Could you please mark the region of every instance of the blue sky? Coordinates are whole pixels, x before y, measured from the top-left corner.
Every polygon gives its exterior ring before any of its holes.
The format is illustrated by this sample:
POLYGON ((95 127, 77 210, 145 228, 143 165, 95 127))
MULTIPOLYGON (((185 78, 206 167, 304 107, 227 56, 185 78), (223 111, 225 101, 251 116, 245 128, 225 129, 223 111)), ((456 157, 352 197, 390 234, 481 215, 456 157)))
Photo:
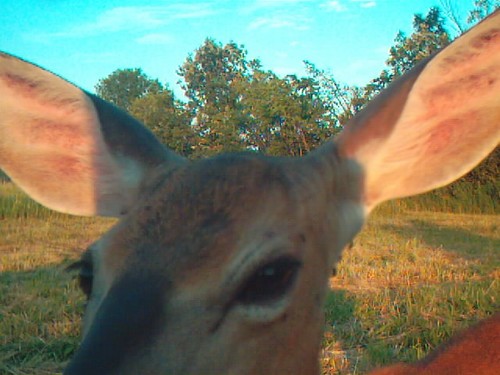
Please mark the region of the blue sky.
MULTIPOLYGON (((410 33, 414 13, 426 13, 430 7, 440 4, 440 0, 244 0, 211 1, 117 0, 101 1, 67 0, 1 0, 0 5, 0 50, 20 56, 52 71, 89 91, 93 91, 97 81, 119 68, 142 68, 146 74, 168 84, 179 96, 182 91, 177 86, 178 77, 176 71, 190 53, 200 46, 208 36, 224 43, 231 41, 244 45, 248 52, 248 57, 260 59, 265 69, 269 69, 280 75, 289 74, 305 75, 303 60, 310 60, 318 67, 330 71, 339 81, 350 84, 364 84, 377 75, 383 67, 398 29, 410 33)), ((463 20, 472 7, 473 0, 449 0, 463 20)))

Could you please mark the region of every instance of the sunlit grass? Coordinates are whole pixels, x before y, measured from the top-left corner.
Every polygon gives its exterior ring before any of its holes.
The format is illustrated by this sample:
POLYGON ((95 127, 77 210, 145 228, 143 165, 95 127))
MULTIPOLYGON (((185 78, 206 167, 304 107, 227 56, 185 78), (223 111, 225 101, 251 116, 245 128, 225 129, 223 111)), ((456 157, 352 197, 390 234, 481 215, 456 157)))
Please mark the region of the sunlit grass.
POLYGON ((324 373, 361 374, 374 366, 399 361, 413 361, 422 357, 459 330, 500 309, 500 233, 498 229, 500 217, 492 215, 452 214, 424 212, 410 212, 389 216, 379 212, 372 216, 368 224, 355 241, 354 248, 346 251, 335 278, 331 280, 332 291, 329 297, 326 309, 326 330, 324 342, 324 373))
POLYGON ((71 274, 65 271, 65 267, 78 258, 82 250, 95 240, 112 224, 112 220, 74 217, 52 212, 31 201, 11 184, 0 184, 0 374, 53 374, 61 371, 64 363, 73 353, 79 341, 81 316, 84 300, 73 279, 71 274))
MULTIPOLYGON (((368 224, 356 239, 354 248, 346 251, 335 278, 331 279, 331 289, 325 310, 326 320, 322 361, 324 374, 362 374, 375 365, 402 360, 407 361, 418 359, 459 330, 499 309, 500 289, 500 220, 498 216, 405 211, 405 208, 383 207, 371 217, 368 224)), ((53 213, 29 200, 10 184, 0 185, 0 374, 51 374, 60 372, 78 345, 84 300, 71 275, 64 270, 89 245, 112 225, 113 220, 82 218, 53 213)))

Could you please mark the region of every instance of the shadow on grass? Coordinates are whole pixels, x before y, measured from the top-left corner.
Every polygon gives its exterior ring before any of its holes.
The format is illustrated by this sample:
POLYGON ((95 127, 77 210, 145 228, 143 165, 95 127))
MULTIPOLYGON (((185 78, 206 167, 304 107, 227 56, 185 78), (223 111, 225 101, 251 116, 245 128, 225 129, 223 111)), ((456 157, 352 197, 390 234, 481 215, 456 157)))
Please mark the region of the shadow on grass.
MULTIPOLYGON (((384 334, 377 334, 372 331, 370 324, 359 318, 359 312, 356 312, 357 305, 364 303, 354 293, 340 289, 332 289, 327 295, 325 307, 326 328, 323 345, 323 354, 326 358, 323 362, 323 373, 336 373, 343 374, 348 373, 363 374, 376 367, 383 364, 394 362, 396 355, 392 344, 384 340, 384 334)), ((366 319, 377 319, 376 314, 366 319)))
POLYGON ((404 225, 387 224, 382 226, 382 229, 396 233, 407 241, 417 238, 425 244, 432 248, 439 248, 471 260, 480 260, 484 257, 485 253, 500 248, 500 241, 488 236, 481 235, 469 230, 465 230, 459 227, 442 226, 428 221, 414 219, 406 221, 411 225, 404 225))
POLYGON ((326 328, 326 336, 331 335, 331 339, 338 342, 342 348, 346 349, 351 348, 359 344, 358 340, 360 336, 359 334, 362 329, 361 325, 355 314, 356 306, 358 302, 356 295, 346 290, 334 288, 328 291, 324 307, 326 328))
POLYGON ((83 311, 84 301, 74 281, 72 281, 73 275, 64 269, 70 263, 66 261, 59 264, 53 264, 26 271, 6 271, 0 273, 0 374, 56 373, 61 371, 65 364, 72 356, 77 347, 80 340, 80 322, 83 311))
POLYGON ((356 302, 354 297, 346 291, 341 289, 330 289, 327 294, 325 306, 325 318, 327 323, 334 325, 345 324, 354 318, 354 314, 356 302))

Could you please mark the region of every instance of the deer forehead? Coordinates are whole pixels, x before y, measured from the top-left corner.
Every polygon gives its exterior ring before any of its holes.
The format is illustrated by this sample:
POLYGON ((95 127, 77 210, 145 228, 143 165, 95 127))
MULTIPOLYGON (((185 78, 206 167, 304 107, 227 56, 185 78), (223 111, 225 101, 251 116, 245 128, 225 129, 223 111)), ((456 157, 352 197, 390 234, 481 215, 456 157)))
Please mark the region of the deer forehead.
MULTIPOLYGON (((172 278, 185 285, 213 277, 215 269, 220 274, 230 273, 234 263, 244 262, 238 259, 263 258, 272 255, 273 251, 299 251, 306 237, 312 237, 311 230, 317 231, 317 221, 323 221, 321 212, 315 210, 312 222, 303 205, 310 205, 317 197, 313 194, 309 194, 291 178, 287 171, 287 166, 274 159, 250 154, 239 154, 195 162, 170 173, 168 177, 154 184, 145 198, 137 204, 134 210, 106 235, 94 251, 101 253, 93 258, 96 263, 102 262, 101 266, 107 275, 118 274, 129 268, 157 270, 170 274, 172 278)), ((298 258, 303 254, 295 253, 298 258)))

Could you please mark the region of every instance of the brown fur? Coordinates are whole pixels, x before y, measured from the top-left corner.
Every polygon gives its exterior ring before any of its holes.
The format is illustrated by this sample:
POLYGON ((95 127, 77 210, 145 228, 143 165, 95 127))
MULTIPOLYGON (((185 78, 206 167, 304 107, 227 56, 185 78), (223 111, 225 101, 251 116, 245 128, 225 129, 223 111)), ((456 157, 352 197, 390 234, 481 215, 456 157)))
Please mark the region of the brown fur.
MULTIPOLYGON (((139 204, 106 236, 102 245, 98 244, 89 251, 95 265, 94 290, 86 312, 85 340, 69 371, 108 371, 142 373, 148 368, 155 368, 167 373, 199 373, 203 367, 241 373, 317 372, 318 364, 316 354, 319 349, 324 281, 327 277, 328 251, 334 232, 330 231, 325 239, 326 207, 319 209, 313 204, 314 217, 310 217, 310 211, 302 209, 303 200, 309 195, 320 202, 321 194, 309 194, 303 184, 292 183, 293 173, 288 173, 288 165, 279 160, 249 153, 228 155, 188 164, 166 174, 166 180, 153 183, 146 199, 139 204), (106 301, 120 298, 129 283, 118 284, 124 274, 139 280, 144 273, 152 279, 161 274, 171 285, 165 295, 163 320, 159 320, 149 341, 143 344, 151 354, 133 362, 128 361, 138 353, 122 350, 120 360, 112 360, 118 367, 108 368, 110 362, 94 362, 92 369, 84 358, 102 358, 103 352, 92 352, 103 333, 100 327, 96 334, 96 321, 113 322, 111 310, 102 311, 106 301), (302 284, 292 298, 302 298, 294 306, 272 319, 264 327, 252 322, 233 330, 230 323, 239 317, 234 308, 238 288, 260 263, 282 253, 291 255, 302 260, 301 279, 308 278, 318 289, 317 294, 308 292, 308 284, 302 284), (198 295, 199 315, 193 306, 181 316, 190 317, 190 333, 209 338, 223 335, 236 346, 239 341, 242 351, 226 358, 211 345, 204 347, 200 353, 194 352, 191 342, 173 344, 168 321, 180 319, 175 311, 185 307, 176 299, 190 298, 190 294, 198 295), (250 350, 261 358, 273 357, 266 366, 256 362, 251 369, 238 359, 250 350), (286 361, 290 351, 302 347, 299 361, 286 361), (305 320, 311 323, 296 330, 287 330, 288 325, 305 320), (266 348, 279 345, 279 350, 269 352, 266 348), (214 290, 206 288, 218 284, 214 290), (193 356, 201 356, 194 362, 193 356)), ((117 358, 116 350, 120 343, 108 342, 109 358, 117 358)), ((117 301, 115 305, 127 312, 127 303, 117 301)), ((145 304, 142 309, 152 309, 145 304)), ((147 279, 138 286, 147 284, 147 279)))

